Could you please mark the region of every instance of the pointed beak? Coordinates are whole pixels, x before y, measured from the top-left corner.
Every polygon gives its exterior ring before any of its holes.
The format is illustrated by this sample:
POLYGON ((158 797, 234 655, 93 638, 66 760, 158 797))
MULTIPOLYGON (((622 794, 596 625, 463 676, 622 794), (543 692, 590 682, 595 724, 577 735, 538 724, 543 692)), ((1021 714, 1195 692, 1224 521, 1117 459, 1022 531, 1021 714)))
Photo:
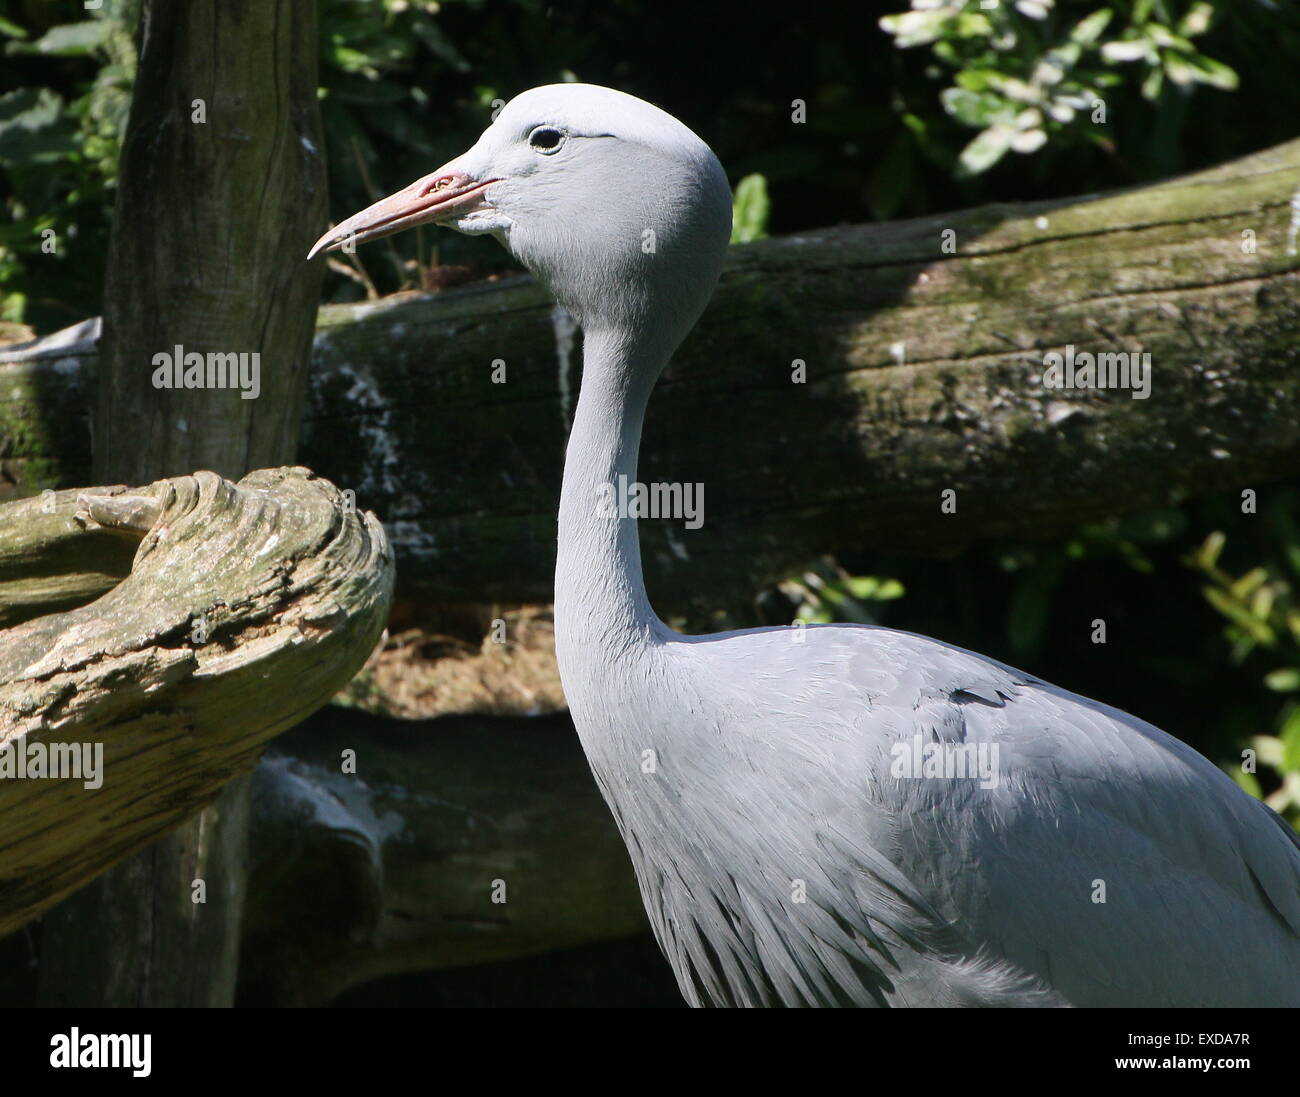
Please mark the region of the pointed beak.
POLYGON ((443 168, 380 200, 326 232, 313 246, 307 258, 311 259, 322 252, 336 250, 350 241, 357 244, 389 235, 418 224, 439 221, 487 207, 482 192, 499 179, 477 180, 462 172, 443 168))

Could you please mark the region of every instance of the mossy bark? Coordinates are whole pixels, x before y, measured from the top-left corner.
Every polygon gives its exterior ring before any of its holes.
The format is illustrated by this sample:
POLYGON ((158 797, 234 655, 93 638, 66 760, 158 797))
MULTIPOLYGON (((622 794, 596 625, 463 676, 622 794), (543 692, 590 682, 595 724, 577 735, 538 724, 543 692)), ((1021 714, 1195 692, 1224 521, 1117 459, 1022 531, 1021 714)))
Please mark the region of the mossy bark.
MULTIPOLYGON (((1300 463, 1300 263, 1296 253, 1300 141, 1213 170, 1149 187, 1061 202, 988 207, 904 222, 827 230, 735 248, 714 301, 669 368, 647 411, 640 479, 705 484, 705 521, 695 532, 678 521, 643 521, 643 554, 651 600, 661 612, 713 609, 796 571, 818 554, 865 547, 948 554, 979 537, 1051 535, 1085 520, 1293 474, 1300 463), (1148 399, 1124 390, 1055 390, 1043 386, 1046 353, 1149 352, 1152 370, 1148 399), (956 512, 941 506, 949 488, 956 512)), ((580 377, 577 351, 565 352, 540 287, 517 284, 323 310, 316 343, 315 395, 302 454, 378 509, 395 541, 403 585, 440 600, 547 600, 551 587, 562 448, 580 377), (505 361, 508 384, 492 384, 492 362, 505 361)))
MULTIPOLYGON (((705 484, 705 521, 697 531, 667 520, 642 522, 643 557, 652 600, 662 614, 750 600, 755 588, 795 572, 819 554, 866 546, 945 555, 978 538, 1050 536, 1086 520, 1293 474, 1300 460, 1299 140, 1199 174, 1115 193, 1057 202, 992 206, 896 223, 831 229, 735 247, 713 303, 675 358, 649 406, 640 478, 705 484), (1044 355, 1071 345, 1084 352, 1150 352, 1153 387, 1144 401, 1125 390, 1054 390, 1043 387, 1044 355), (942 508, 944 490, 955 491, 955 514, 942 508)), ((544 601, 550 598, 563 446, 580 380, 580 351, 537 283, 519 278, 493 285, 321 309, 302 458, 380 513, 395 544, 403 590, 447 602, 544 601), (492 383, 496 360, 505 362, 507 384, 492 383)), ((78 360, 67 347, 5 367, 18 390, 53 386, 58 361, 72 385, 78 360)), ((9 416, 32 413, 33 401, 18 396, 9 416)))

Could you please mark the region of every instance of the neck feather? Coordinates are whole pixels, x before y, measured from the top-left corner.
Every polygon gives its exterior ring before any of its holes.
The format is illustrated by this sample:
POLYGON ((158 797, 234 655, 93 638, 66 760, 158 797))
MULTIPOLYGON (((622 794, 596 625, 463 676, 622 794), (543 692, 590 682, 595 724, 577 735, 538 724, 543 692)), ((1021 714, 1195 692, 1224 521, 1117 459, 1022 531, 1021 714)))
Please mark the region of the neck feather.
POLYGON ((559 513, 555 608, 557 645, 562 667, 576 659, 593 660, 602 652, 618 652, 649 641, 662 625, 649 606, 644 587, 636 518, 619 516, 624 508, 618 506, 620 484, 635 483, 643 416, 652 388, 668 358, 671 349, 597 328, 584 334, 582 385, 567 448, 559 513))

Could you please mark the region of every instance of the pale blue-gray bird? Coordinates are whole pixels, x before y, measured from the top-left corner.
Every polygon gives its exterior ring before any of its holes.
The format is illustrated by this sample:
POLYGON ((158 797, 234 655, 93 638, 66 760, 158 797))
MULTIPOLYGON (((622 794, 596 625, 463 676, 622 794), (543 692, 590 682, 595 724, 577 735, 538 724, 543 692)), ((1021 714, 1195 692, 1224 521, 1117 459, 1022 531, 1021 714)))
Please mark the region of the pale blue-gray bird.
POLYGON ((532 89, 509 102, 469 152, 328 231, 311 254, 429 222, 495 237, 551 290, 584 329, 583 379, 566 455, 558 528, 554 629, 563 687, 590 766, 626 842, 653 930, 691 1005, 968 1005, 1203 1006, 1300 1005, 1300 840, 1283 821, 1190 747, 1139 719, 972 652, 903 631, 851 625, 752 629, 696 637, 677 634, 655 616, 644 591, 636 521, 609 501, 618 485, 635 483, 643 413, 658 376, 711 297, 728 247, 732 201, 724 171, 707 145, 676 119, 648 103, 607 88, 570 83, 532 89))

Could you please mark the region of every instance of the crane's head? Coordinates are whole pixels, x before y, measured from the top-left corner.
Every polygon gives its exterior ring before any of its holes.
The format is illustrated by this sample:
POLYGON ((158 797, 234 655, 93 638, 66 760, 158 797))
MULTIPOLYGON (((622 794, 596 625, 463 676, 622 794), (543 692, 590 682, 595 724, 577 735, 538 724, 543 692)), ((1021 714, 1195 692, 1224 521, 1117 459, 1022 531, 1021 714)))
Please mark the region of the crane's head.
POLYGON ((423 223, 442 224, 467 234, 491 234, 544 283, 583 325, 654 328, 675 345, 695 321, 715 286, 731 229, 731 196, 724 172, 708 146, 673 116, 630 95, 596 85, 558 84, 531 89, 510 101, 471 149, 434 172, 351 217, 326 233, 314 246, 310 255, 374 239, 423 223))

